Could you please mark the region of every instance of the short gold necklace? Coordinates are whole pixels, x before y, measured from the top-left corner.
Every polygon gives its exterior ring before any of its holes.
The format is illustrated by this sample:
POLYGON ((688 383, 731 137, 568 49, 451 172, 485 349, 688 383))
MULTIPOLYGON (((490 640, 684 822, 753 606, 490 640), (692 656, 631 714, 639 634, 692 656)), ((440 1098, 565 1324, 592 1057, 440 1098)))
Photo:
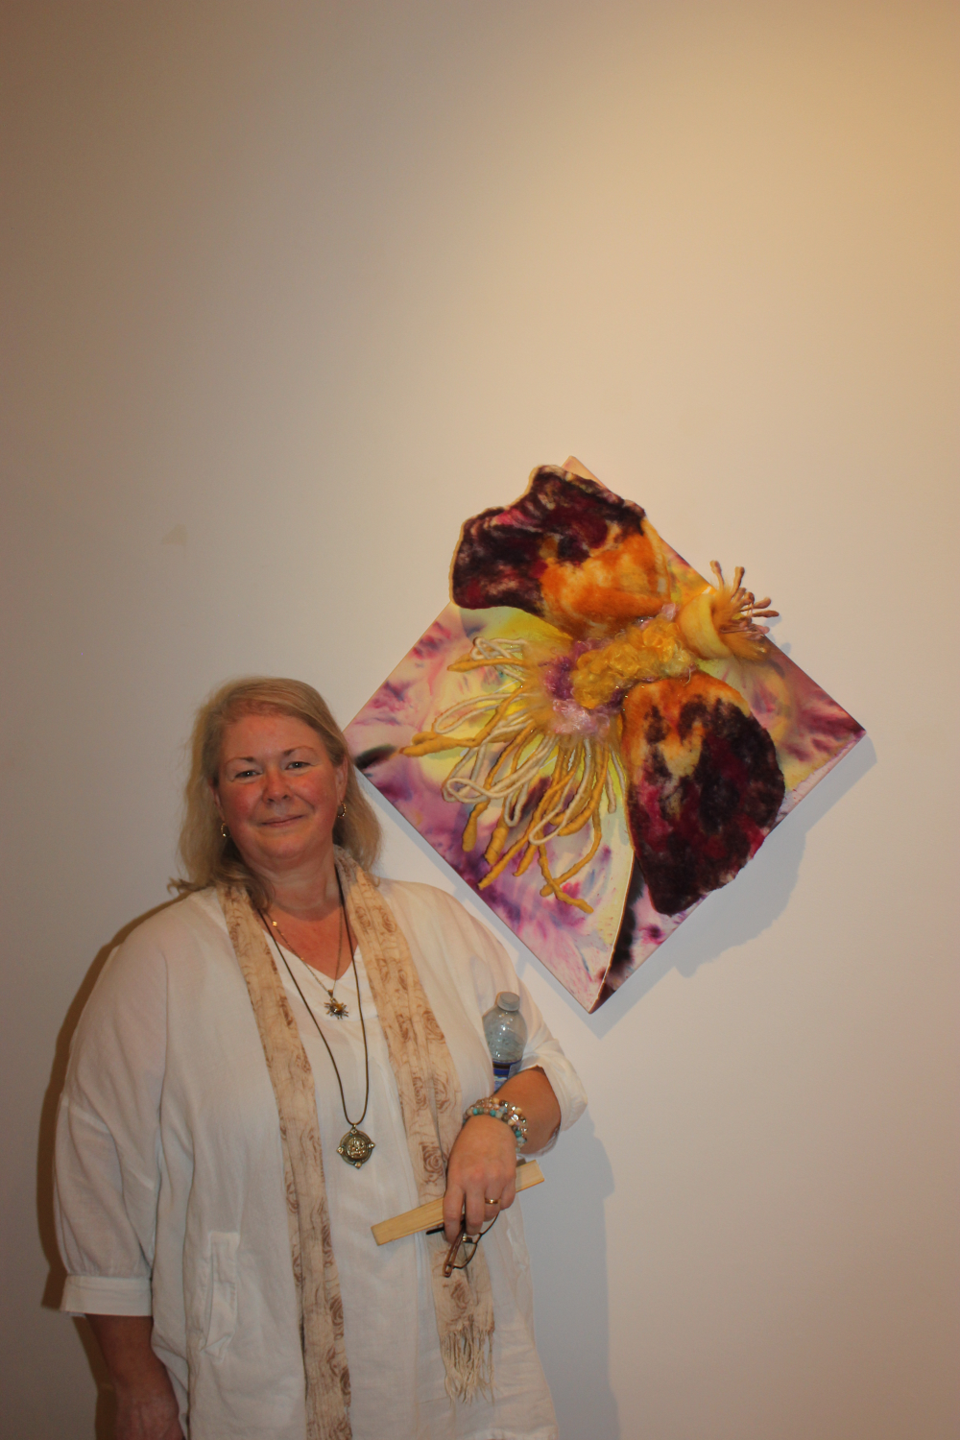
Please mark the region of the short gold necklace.
MULTIPOLYGON (((346 1003, 335 998, 335 987, 340 975, 335 973, 333 985, 329 990, 320 979, 314 967, 309 966, 312 975, 321 988, 328 996, 324 1006, 327 1014, 333 1018, 340 1019, 349 1018, 349 1010, 346 1003)), ((338 947, 334 971, 339 972, 343 938, 344 922, 344 908, 341 902, 339 909, 338 947)), ((267 916, 273 928, 286 948, 305 964, 307 964, 286 938, 277 921, 271 916, 267 916)))
MULTIPOLYGON (((358 1010, 364 1046, 365 1090, 364 1108, 356 1121, 351 1120, 347 1111, 342 1079, 329 1044, 316 1017, 306 998, 275 937, 271 934, 274 945, 304 1005, 311 1017, 332 1063, 338 1083, 344 1117, 350 1128, 341 1139, 336 1151, 345 1162, 359 1169, 370 1157, 376 1145, 368 1135, 358 1128, 364 1120, 369 1104, 370 1083, 369 1072, 369 1050, 360 997, 360 990, 352 941, 350 942, 351 960, 357 991, 358 1010)), ((337 872, 341 917, 341 936, 345 907, 342 886, 337 872)), ((339 949, 337 967, 339 969, 339 949)))

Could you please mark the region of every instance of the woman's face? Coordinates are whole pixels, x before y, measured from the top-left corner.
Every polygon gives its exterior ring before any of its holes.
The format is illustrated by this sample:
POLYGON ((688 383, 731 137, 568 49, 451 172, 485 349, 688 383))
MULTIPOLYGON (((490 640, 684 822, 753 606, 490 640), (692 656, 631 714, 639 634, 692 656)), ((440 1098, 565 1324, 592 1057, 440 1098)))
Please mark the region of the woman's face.
POLYGON ((255 873, 270 878, 315 867, 319 873, 329 861, 337 810, 346 789, 347 761, 337 768, 331 763, 320 735, 302 720, 279 712, 247 714, 227 725, 224 735, 217 783, 212 787, 218 810, 246 864, 255 873))

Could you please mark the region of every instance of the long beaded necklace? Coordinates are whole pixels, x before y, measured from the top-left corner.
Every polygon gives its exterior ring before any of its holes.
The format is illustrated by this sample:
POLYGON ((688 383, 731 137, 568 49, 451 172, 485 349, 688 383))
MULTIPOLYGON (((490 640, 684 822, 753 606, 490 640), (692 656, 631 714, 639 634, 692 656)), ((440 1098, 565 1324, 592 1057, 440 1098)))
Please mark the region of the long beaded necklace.
MULTIPOLYGON (((356 1121, 351 1120, 347 1111, 342 1079, 331 1049, 321 1027, 272 931, 270 937, 326 1049, 336 1075, 344 1117, 350 1128, 341 1139, 336 1151, 345 1162, 359 1169, 370 1157, 376 1145, 368 1135, 358 1128, 363 1122, 368 1108, 370 1089, 368 1044, 360 997, 360 990, 353 947, 348 924, 348 939, 350 939, 351 963, 357 988, 357 1001, 364 1046, 365 1096, 363 1111, 356 1121)), ((337 873, 341 920, 341 940, 345 907, 341 879, 337 873)), ((339 1013, 328 1006, 328 1013, 339 1019, 346 1013, 346 1006, 339 1013)), ((277 925, 272 922, 276 930, 282 935, 277 925)), ((338 969, 340 951, 338 942, 338 969)))

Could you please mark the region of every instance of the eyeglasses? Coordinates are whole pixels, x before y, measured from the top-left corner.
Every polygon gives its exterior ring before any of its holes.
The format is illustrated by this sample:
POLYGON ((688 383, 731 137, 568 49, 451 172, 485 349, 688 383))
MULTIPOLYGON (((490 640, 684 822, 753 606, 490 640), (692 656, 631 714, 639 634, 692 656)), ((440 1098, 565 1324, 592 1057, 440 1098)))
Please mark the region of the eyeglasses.
MULTIPOLYGON (((469 1266, 476 1254, 481 1240, 496 1222, 496 1215, 485 1228, 473 1236, 467 1234, 465 1216, 461 1220, 461 1231, 449 1247, 443 1266, 443 1276, 448 1279, 454 1270, 464 1270, 469 1266)), ((439 1226, 425 1232, 429 1234, 441 1234, 444 1226, 439 1226)))

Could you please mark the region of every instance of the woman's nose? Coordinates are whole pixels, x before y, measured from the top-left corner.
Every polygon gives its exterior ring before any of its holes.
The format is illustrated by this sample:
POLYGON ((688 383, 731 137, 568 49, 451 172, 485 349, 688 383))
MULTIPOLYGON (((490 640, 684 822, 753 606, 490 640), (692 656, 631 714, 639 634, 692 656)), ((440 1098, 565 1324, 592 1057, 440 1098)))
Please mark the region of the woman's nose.
POLYGON ((264 793, 267 798, 274 799, 281 798, 289 792, 284 771, 277 767, 269 766, 264 773, 264 793))

